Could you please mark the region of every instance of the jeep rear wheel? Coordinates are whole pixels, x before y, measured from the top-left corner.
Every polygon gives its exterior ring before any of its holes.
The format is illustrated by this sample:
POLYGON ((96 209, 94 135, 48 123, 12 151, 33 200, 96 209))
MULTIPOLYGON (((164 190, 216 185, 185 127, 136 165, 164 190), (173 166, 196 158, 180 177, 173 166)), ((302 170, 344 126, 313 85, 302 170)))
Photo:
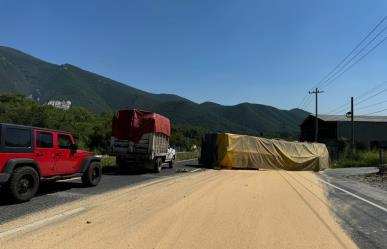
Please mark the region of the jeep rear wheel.
POLYGON ((102 170, 101 166, 99 162, 92 162, 86 172, 83 174, 82 179, 82 183, 87 186, 96 186, 100 182, 102 175, 102 170))
POLYGON ((8 183, 8 193, 12 199, 18 202, 24 202, 28 201, 37 193, 39 186, 39 176, 35 169, 31 167, 26 166, 15 169, 8 183))

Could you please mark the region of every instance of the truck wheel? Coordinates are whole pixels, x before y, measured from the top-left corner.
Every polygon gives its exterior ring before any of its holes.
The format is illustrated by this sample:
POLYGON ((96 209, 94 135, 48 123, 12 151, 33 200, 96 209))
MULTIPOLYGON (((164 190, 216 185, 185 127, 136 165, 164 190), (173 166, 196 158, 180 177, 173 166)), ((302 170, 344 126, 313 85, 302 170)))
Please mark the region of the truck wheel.
POLYGON ((169 161, 168 165, 169 163, 169 168, 173 168, 174 164, 174 160, 173 159, 170 161, 169 161))
POLYGON ((14 201, 19 202, 24 202, 28 201, 37 193, 39 186, 39 176, 35 169, 31 167, 25 166, 15 169, 8 183, 8 192, 10 196, 14 201))
POLYGON ((121 171, 122 170, 123 170, 127 168, 127 166, 125 162, 125 160, 118 158, 117 157, 117 161, 116 163, 121 171))
POLYGON ((156 173, 160 173, 162 169, 162 160, 161 158, 157 158, 155 161, 154 170, 156 173))
POLYGON ((85 186, 89 186, 89 187, 98 185, 99 181, 100 182, 102 175, 102 170, 101 166, 99 162, 92 162, 89 167, 83 175, 82 178, 82 182, 85 186))

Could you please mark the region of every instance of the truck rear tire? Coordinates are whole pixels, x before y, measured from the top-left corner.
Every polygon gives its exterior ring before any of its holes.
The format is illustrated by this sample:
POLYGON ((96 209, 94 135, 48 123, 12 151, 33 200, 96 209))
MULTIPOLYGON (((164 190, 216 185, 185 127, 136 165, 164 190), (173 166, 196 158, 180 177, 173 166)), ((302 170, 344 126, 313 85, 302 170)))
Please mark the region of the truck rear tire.
POLYGON ((155 161, 154 170, 156 173, 160 173, 162 169, 162 160, 161 158, 157 158, 155 161))
POLYGON ((12 199, 17 202, 25 202, 30 200, 37 193, 39 186, 39 176, 35 169, 31 168, 33 167, 26 166, 15 169, 7 185, 9 194, 12 199))
POLYGON ((116 163, 119 169, 122 170, 126 169, 127 167, 125 160, 122 159, 117 157, 116 161, 117 159, 116 163))
POLYGON ((88 169, 84 173, 82 177, 82 182, 85 186, 89 186, 90 187, 98 185, 99 181, 100 182, 102 175, 102 170, 101 166, 99 162, 91 162, 91 163, 88 169))

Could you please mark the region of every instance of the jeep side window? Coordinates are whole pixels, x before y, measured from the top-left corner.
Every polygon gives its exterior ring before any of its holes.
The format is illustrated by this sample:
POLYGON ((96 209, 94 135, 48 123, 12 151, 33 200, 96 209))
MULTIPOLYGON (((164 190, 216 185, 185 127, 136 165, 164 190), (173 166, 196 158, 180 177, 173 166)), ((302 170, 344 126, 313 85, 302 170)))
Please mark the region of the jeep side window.
POLYGON ((37 132, 36 135, 36 143, 37 147, 42 148, 53 148, 53 137, 52 133, 42 132, 37 132))
POLYGON ((31 136, 31 132, 29 129, 15 128, 11 127, 7 127, 6 129, 5 136, 5 146, 9 147, 18 148, 27 148, 31 147, 31 140, 32 142, 31 136))
POLYGON ((60 134, 58 136, 58 147, 61 149, 70 149, 71 145, 72 145, 72 141, 70 137, 68 135, 60 134))

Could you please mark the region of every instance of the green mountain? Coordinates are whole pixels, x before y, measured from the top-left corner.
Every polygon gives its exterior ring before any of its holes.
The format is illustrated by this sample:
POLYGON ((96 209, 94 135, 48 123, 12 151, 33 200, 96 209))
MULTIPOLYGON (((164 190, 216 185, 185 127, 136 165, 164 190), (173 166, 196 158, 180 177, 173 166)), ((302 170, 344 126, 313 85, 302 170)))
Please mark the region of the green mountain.
POLYGON ((82 106, 94 112, 105 112, 114 111, 125 108, 138 108, 158 112, 170 118, 175 125, 185 125, 202 127, 212 131, 224 131, 251 134, 298 133, 300 124, 309 113, 299 109, 288 110, 280 110, 270 106, 246 103, 233 106, 224 106, 209 102, 198 104, 182 97, 170 94, 155 94, 143 91, 99 75, 81 69, 70 64, 58 65, 46 62, 17 50, 11 48, 0 46, 0 93, 18 93, 30 96, 36 101, 43 104, 51 100, 71 100, 74 106, 82 106))

